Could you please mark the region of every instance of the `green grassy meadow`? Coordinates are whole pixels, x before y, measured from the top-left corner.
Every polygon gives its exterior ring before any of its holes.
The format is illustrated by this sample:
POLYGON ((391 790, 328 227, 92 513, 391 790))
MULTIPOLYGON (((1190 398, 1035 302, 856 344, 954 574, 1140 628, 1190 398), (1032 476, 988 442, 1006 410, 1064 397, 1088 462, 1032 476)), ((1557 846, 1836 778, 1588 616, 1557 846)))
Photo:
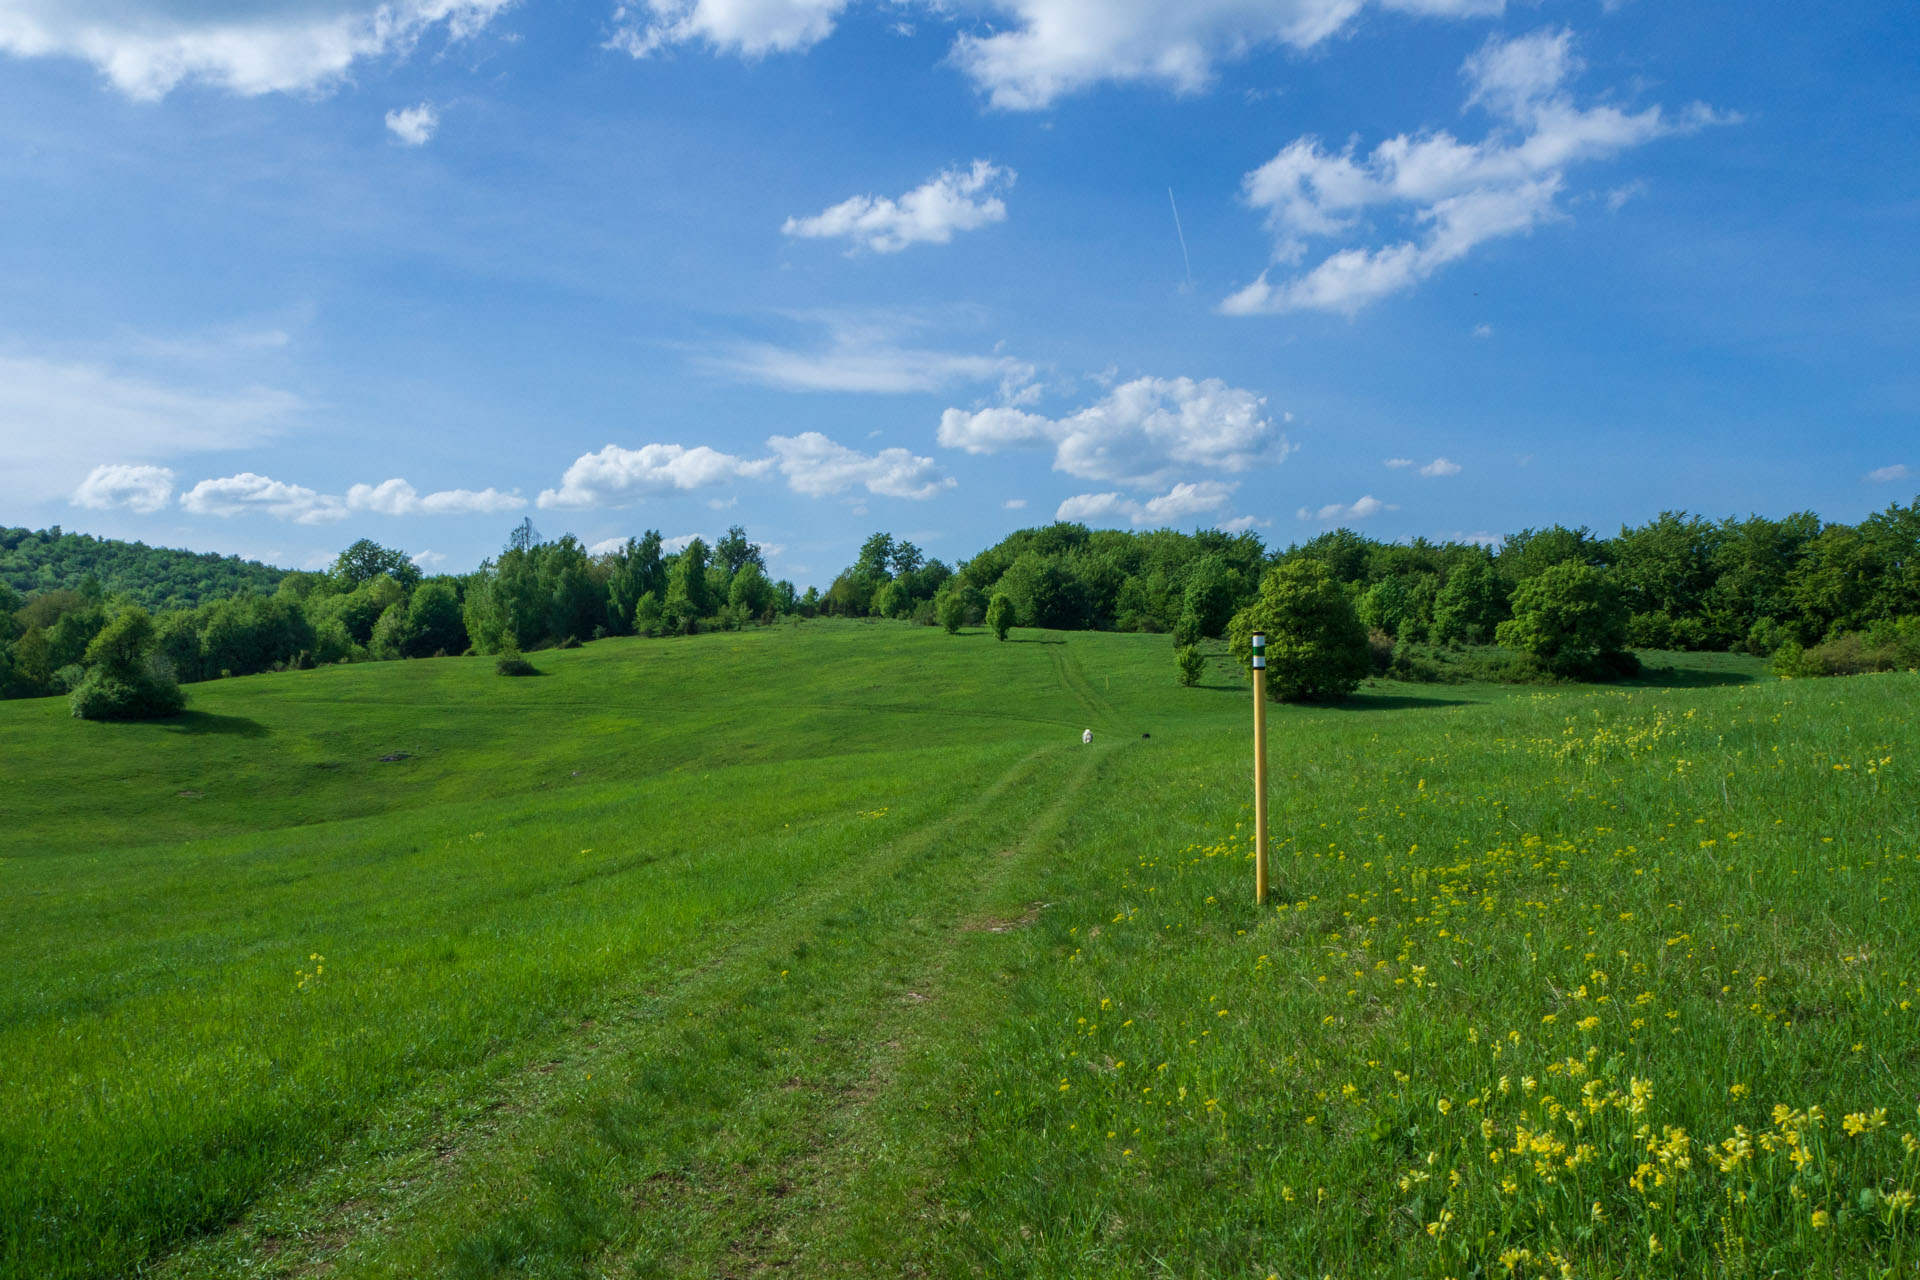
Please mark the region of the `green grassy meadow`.
POLYGON ((1250 694, 1224 657, 1197 689, 1178 687, 1165 637, 1016 631, 1011 642, 897 624, 813 623, 668 641, 618 640, 534 656, 541 677, 500 679, 490 659, 378 663, 199 684, 188 716, 144 725, 74 722, 61 699, 0 705, 0 1276, 1579 1276, 1914 1275, 1920 1163, 1918 675, 1775 683, 1751 660, 1658 655, 1647 678, 1616 688, 1373 685, 1342 707, 1271 712, 1274 899, 1251 902, 1250 694))

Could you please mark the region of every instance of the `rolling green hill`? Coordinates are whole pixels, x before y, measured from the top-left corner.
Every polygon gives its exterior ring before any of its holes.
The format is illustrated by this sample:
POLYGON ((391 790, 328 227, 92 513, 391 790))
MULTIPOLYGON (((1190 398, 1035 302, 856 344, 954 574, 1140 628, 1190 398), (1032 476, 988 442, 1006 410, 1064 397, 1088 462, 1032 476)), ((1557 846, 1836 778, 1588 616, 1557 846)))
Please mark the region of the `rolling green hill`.
POLYGON ((271 594, 287 571, 232 556, 150 547, 144 544, 63 531, 58 526, 48 529, 0 528, 0 581, 23 595, 55 590, 80 590, 92 578, 106 593, 120 595, 152 610, 191 607, 248 590, 271 594))
POLYGON ((76 723, 57 700, 0 707, 0 1276, 388 1276, 1504 1274, 1689 1275, 1909 1266, 1916 1186, 1915 939, 1915 675, 1764 684, 1736 660, 1624 689, 1372 686, 1342 708, 1273 710, 1275 900, 1250 902, 1249 694, 1223 658, 1195 690, 1176 686, 1164 637, 1016 631, 1011 642, 889 623, 820 622, 667 641, 616 640, 535 657, 541 677, 502 680, 489 659, 396 662, 249 677, 196 687, 188 716, 145 724, 76 723))

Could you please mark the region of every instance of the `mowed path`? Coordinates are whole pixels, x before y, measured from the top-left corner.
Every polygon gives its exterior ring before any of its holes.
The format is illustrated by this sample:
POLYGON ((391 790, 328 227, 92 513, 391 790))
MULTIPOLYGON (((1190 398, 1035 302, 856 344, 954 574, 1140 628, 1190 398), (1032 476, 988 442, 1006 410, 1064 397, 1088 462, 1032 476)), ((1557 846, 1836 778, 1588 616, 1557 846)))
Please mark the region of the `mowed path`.
MULTIPOLYGON (((879 1239, 916 1237, 923 1248, 943 1227, 933 1188, 946 1155, 936 1143, 902 1144, 887 1135, 911 1131, 916 1087, 951 1074, 955 1026, 993 1017, 993 993, 972 980, 955 987, 956 962, 976 980, 1047 906, 1030 895, 1044 860, 1072 854, 1067 834, 1105 762, 1131 741, 1108 730, 1116 714, 1062 644, 1042 646, 1069 710, 1097 729, 1092 751, 1056 728, 1050 744, 1018 752, 993 780, 959 804, 877 833, 857 855, 718 929, 674 971, 615 994, 603 1017, 557 1040, 546 1054, 456 1109, 394 1118, 311 1176, 281 1187, 230 1228, 177 1249, 159 1273, 178 1276, 675 1275, 847 1274, 859 1258, 895 1256, 879 1239)), ((870 712, 911 717, 923 709, 907 705, 870 712)))

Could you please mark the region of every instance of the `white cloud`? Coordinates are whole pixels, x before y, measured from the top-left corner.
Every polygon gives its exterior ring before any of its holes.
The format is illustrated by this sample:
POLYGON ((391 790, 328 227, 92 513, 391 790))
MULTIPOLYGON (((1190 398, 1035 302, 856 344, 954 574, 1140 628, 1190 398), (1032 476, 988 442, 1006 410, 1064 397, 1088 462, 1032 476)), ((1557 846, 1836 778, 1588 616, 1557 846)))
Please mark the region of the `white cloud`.
POLYGON ((1260 519, 1251 515, 1245 515, 1218 523, 1215 527, 1223 532, 1234 534, 1248 531, 1256 527, 1270 527, 1271 520, 1260 519))
POLYGON ((0 355, 0 439, 5 441, 5 462, 0 467, 0 498, 29 503, 66 490, 102 456, 156 460, 252 446, 272 437, 304 406, 296 396, 270 388, 202 389, 172 385, 90 363, 0 355))
POLYGON ((1003 509, 1010 510, 1024 510, 1028 504, 1026 499, 1022 498, 1013 498, 1005 501, 1002 504, 1003 509))
POLYGON ((1452 476, 1460 473, 1463 467, 1444 457, 1437 457, 1431 462, 1419 468, 1419 474, 1424 477, 1432 478, 1452 476))
POLYGON ((594 557, 606 555, 623 550, 628 539, 624 536, 616 536, 599 541, 586 548, 588 555, 594 557))
POLYGON ((410 557, 412 563, 424 572, 432 572, 447 559, 447 554, 431 550, 423 550, 410 557))
POLYGON ((1583 160, 1603 158, 1660 137, 1731 119, 1697 104, 1672 117, 1658 104, 1632 115, 1612 106, 1578 108, 1564 85, 1580 68, 1569 31, 1560 30, 1506 40, 1490 39, 1462 68, 1469 82, 1469 105, 1481 106, 1495 118, 1489 136, 1477 143, 1464 143, 1446 131, 1392 137, 1365 155, 1327 152, 1311 135, 1298 138, 1243 179, 1243 199, 1264 214, 1275 239, 1273 264, 1287 267, 1302 261, 1310 241, 1347 235, 1369 226, 1363 215, 1377 207, 1403 210, 1420 231, 1416 237, 1376 247, 1350 246, 1334 250, 1305 272, 1274 282, 1269 270, 1221 303, 1223 314, 1250 315, 1313 309, 1352 315, 1369 303, 1411 287, 1490 240, 1526 233, 1561 214, 1558 204, 1568 166, 1583 160))
MULTIPOLYGON (((1207 87, 1219 63, 1240 59, 1266 45, 1309 49, 1349 28, 1369 0, 1007 0, 972 0, 963 7, 980 13, 990 26, 987 34, 964 33, 954 43, 951 58, 1000 109, 1032 109, 1046 106, 1064 94, 1104 82, 1145 82, 1187 94, 1207 87)), ((624 0, 616 6, 609 46, 643 58, 677 43, 700 43, 715 51, 749 58, 808 49, 828 37, 851 0, 624 0)), ((1431 17, 1461 18, 1495 16, 1504 11, 1504 0, 1374 0, 1382 8, 1431 17)), ((948 0, 919 0, 919 7, 938 18, 952 18, 956 7, 948 0)), ((896 20, 886 28, 898 34, 911 33, 912 24, 896 20)), ((904 9, 912 0, 895 0, 904 9)))
MULTIPOLYGON (((1011 110, 1044 107, 1065 93, 1106 81, 1154 83, 1187 94, 1207 87, 1216 65, 1270 44, 1308 49, 1344 30, 1365 7, 1365 0, 1104 0, 991 0, 990 7, 1011 19, 1006 28, 984 35, 963 34, 954 45, 953 59, 988 95, 993 105, 1011 110)), ((1504 0, 1384 0, 1383 7, 1434 16, 1463 17, 1499 14, 1504 0)))
POLYGON ((1490 548, 1498 548, 1505 540, 1505 535, 1484 531, 1470 532, 1457 531, 1437 539, 1444 544, 1448 542, 1482 546, 1490 548))
POLYGON ((915 243, 949 244, 954 232, 973 230, 1006 219, 1005 202, 995 192, 1012 187, 1017 176, 1013 171, 976 158, 969 169, 948 169, 896 200, 868 195, 854 196, 811 217, 786 219, 782 227, 783 235, 804 238, 841 238, 879 253, 895 253, 915 243))
POLYGON ((283 483, 251 472, 244 472, 230 477, 203 480, 181 495, 180 505, 193 514, 227 517, 256 511, 301 524, 322 524, 345 518, 348 513, 346 504, 336 496, 322 494, 302 486, 283 483))
POLYGON ((1492 325, 1483 323, 1476 326, 1472 332, 1472 336, 1478 339, 1484 339, 1491 338, 1495 331, 1492 325))
POLYGON ((1385 503, 1367 494, 1350 504, 1333 503, 1322 506, 1316 510, 1301 506, 1296 514, 1299 519, 1326 522, 1357 520, 1364 519, 1384 511, 1399 510, 1396 505, 1385 503))
POLYGON ((831 34, 836 16, 847 6, 848 0, 628 0, 615 8, 615 30, 607 45, 640 59, 675 43, 700 41, 719 51, 750 57, 805 50, 831 34))
POLYGON ((639 498, 712 486, 738 479, 764 476, 773 465, 772 459, 747 460, 702 446, 687 448, 677 444, 649 444, 633 450, 610 444, 597 452, 579 457, 566 471, 558 489, 542 490, 536 501, 540 508, 583 508, 604 505, 623 505, 639 498))
POLYGON ((149 514, 163 509, 172 497, 175 473, 169 468, 147 465, 105 464, 94 467, 70 498, 72 505, 95 509, 106 509, 123 506, 136 513, 149 514))
POLYGON ((689 533, 661 539, 661 547, 664 554, 676 554, 682 551, 695 540, 699 539, 711 546, 712 541, 699 534, 689 533))
POLYGON ((436 109, 429 103, 424 102, 407 108, 390 110, 385 115, 386 126, 402 144, 415 147, 423 145, 432 138, 439 125, 439 118, 436 109))
POLYGON ((1228 503, 1237 485, 1225 482, 1176 483, 1167 493, 1140 502, 1117 492, 1077 495, 1064 500, 1056 511, 1056 520, 1067 521, 1100 522, 1123 518, 1136 526, 1164 526, 1192 517, 1217 511, 1228 503))
POLYGON ((1895 464, 1875 469, 1867 474, 1866 479, 1873 483, 1888 483, 1905 479, 1914 474, 1906 464, 1895 464))
POLYGON ((416 515, 451 515, 506 512, 526 507, 526 500, 515 494, 503 493, 491 487, 481 491, 458 489, 435 492, 422 496, 404 479, 393 478, 376 485, 356 484, 349 488, 346 498, 348 508, 395 516, 416 515))
POLYGON ((1403 469, 1411 467, 1415 465, 1412 459, 1402 458, 1392 458, 1385 460, 1384 465, 1390 469, 1403 469))
POLYGON ((887 448, 871 456, 839 444, 818 432, 806 432, 794 437, 772 436, 767 442, 778 458, 778 467, 795 492, 819 498, 860 486, 874 495, 925 500, 956 484, 931 458, 916 456, 903 448, 887 448))
POLYGON ((475 34, 513 0, 280 0, 270 5, 224 3, 211 5, 192 0, 6 0, 0 7, 0 50, 21 57, 69 57, 92 63, 123 95, 142 100, 157 100, 185 81, 201 82, 244 95, 326 89, 339 82, 359 60, 407 54, 426 31, 443 25, 450 40, 475 34))
POLYGON ((1118 386, 1103 399, 1064 418, 1054 419, 1009 406, 970 411, 949 407, 943 414, 938 432, 939 444, 977 454, 992 454, 1020 447, 1053 447, 1054 469, 1080 478, 1147 486, 1162 481, 1176 468, 1198 466, 1232 472, 1281 461, 1293 448, 1267 415, 1264 398, 1216 379, 1142 377, 1118 386))

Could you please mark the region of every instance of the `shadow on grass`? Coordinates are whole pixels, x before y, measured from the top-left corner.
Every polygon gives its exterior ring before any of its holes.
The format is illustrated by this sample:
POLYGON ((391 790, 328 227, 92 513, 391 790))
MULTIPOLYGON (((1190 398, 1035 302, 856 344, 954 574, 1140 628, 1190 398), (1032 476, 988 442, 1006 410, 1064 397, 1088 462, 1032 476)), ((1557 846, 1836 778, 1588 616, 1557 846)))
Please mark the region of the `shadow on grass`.
POLYGON ((170 732, 194 736, 217 735, 262 738, 270 736, 272 731, 258 721, 245 717, 189 710, 156 723, 170 732))
POLYGON ((1748 672, 1699 669, 1695 668, 1647 667, 1636 677, 1614 682, 1623 687, 1656 688, 1673 688, 1677 689, 1736 686, 1758 683, 1761 678, 1748 672))
POLYGON ((1471 700, 1395 694, 1378 694, 1356 693, 1342 701, 1334 703, 1310 703, 1301 705, 1322 709, 1352 712, 1382 711, 1474 705, 1471 700))
POLYGON ((1064 645, 1068 643, 1064 638, 1032 637, 1022 637, 1008 636, 1008 642, 1018 644, 1059 645, 1064 645))

